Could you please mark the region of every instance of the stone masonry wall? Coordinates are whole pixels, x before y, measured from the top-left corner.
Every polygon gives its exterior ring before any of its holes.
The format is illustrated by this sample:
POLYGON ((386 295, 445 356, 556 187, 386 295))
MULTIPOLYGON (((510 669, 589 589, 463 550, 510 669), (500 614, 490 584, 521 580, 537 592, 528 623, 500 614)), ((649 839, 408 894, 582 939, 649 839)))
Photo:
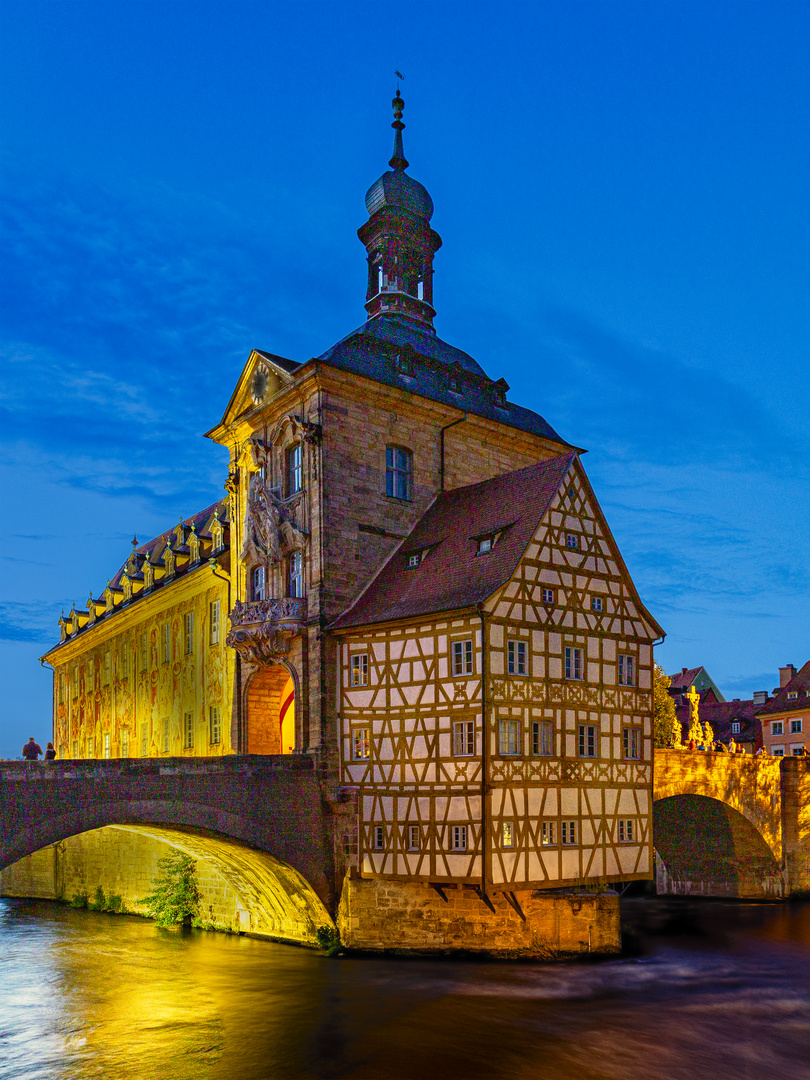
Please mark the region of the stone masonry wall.
POLYGON ((337 920, 342 940, 348 947, 359 949, 445 953, 460 949, 495 956, 552 959, 589 953, 610 954, 621 950, 619 896, 612 892, 605 893, 520 891, 514 894, 525 916, 524 922, 500 892, 490 895, 494 913, 471 888, 447 886, 443 889, 446 901, 426 883, 345 878, 337 920))

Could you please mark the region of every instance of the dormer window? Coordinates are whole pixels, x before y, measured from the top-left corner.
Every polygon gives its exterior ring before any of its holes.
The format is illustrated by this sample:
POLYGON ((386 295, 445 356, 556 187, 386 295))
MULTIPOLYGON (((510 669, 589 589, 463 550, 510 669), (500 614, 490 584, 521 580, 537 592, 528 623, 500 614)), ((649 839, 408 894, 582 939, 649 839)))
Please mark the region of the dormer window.
POLYGON ((412 357, 406 354, 397 353, 395 357, 395 368, 399 374, 407 376, 413 376, 414 372, 414 365, 412 357))
POLYGON ((731 723, 731 730, 732 734, 739 734, 741 730, 741 724, 738 720, 731 723))
POLYGON ((223 546, 223 525, 217 517, 214 521, 211 527, 212 547, 214 552, 218 552, 223 546))
POLYGON ((488 553, 492 550, 494 541, 492 535, 480 538, 479 537, 477 544, 477 554, 480 555, 488 553))
POLYGON ((788 700, 796 700, 798 697, 798 691, 788 691, 787 696, 788 700))
POLYGON ((421 561, 421 553, 415 553, 408 556, 407 566, 409 570, 418 567, 421 561))

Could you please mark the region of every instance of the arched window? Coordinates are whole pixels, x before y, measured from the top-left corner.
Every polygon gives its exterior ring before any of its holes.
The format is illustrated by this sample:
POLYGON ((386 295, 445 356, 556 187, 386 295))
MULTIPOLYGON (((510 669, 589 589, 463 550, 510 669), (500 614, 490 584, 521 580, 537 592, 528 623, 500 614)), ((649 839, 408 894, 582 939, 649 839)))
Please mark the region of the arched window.
POLYGON ((251 586, 251 595, 253 601, 262 601, 266 599, 266 575, 264 566, 258 566, 253 568, 251 586))

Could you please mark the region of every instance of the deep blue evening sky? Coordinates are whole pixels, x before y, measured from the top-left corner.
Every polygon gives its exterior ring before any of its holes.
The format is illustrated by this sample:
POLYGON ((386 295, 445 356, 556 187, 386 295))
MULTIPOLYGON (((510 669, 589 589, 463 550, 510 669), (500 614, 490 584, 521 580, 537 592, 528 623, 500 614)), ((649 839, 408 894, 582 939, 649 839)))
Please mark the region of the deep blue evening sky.
POLYGON ((226 454, 199 436, 219 419, 251 346, 303 360, 322 351, 364 321, 365 253, 354 232, 366 219, 362 196, 390 157, 393 68, 405 71, 405 146, 412 174, 429 188, 444 245, 436 259, 437 331, 511 385, 510 398, 541 413, 566 439, 590 449, 584 463, 643 598, 669 635, 657 655, 668 671, 703 663, 728 698, 775 686, 778 666, 808 660, 808 310, 809 6, 803 3, 511 2, 352 3, 3 2, 0 70, 3 277, 2 552, 2 756, 18 755, 24 737, 50 735, 50 675, 36 659, 58 636, 58 612, 99 593, 128 553, 133 532, 144 540, 221 496, 226 454))

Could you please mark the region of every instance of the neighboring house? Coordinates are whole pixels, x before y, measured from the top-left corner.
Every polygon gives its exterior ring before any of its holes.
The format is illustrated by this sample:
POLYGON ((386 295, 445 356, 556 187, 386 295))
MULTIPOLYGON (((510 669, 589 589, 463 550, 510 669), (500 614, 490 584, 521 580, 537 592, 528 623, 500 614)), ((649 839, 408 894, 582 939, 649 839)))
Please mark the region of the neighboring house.
POLYGON ((682 668, 681 672, 670 676, 670 683, 669 692, 678 706, 687 704, 687 693, 693 686, 699 695, 702 702, 722 702, 726 700, 703 666, 690 669, 682 668))
POLYGON ((798 754, 810 748, 808 733, 810 729, 810 660, 797 672, 793 664, 780 668, 780 686, 774 690, 774 695, 762 708, 760 715, 763 727, 764 744, 768 753, 777 756, 798 754))
MULTIPOLYGON (((762 744, 762 732, 759 717, 762 707, 755 704, 753 700, 735 699, 729 702, 720 701, 701 700, 698 707, 700 721, 711 725, 715 740, 728 745, 732 738, 749 754, 756 753, 762 744)), ((686 741, 691 719, 690 706, 686 704, 676 706, 676 715, 682 727, 684 741, 686 741)))

